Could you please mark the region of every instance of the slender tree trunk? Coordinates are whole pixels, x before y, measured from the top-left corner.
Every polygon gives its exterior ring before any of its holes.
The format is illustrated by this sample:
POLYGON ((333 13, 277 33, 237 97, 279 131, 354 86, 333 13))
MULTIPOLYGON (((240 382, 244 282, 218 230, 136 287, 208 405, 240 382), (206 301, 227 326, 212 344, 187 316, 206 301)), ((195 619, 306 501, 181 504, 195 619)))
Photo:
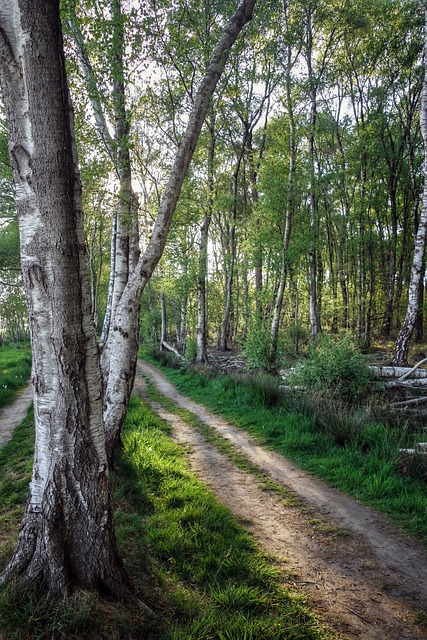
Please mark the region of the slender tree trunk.
MULTIPOLYGON (((262 314, 263 316, 262 303, 263 275, 263 248, 261 242, 257 242, 257 245, 255 249, 255 292, 256 316, 255 321, 258 326, 262 326, 262 314)), ((252 202, 255 208, 258 205, 259 197, 257 186, 257 174, 252 143, 253 133, 248 122, 246 126, 248 132, 247 137, 247 148, 249 164, 249 172, 251 184, 251 192, 252 202)))
MULTIPOLYGON (((421 211, 416 237, 408 294, 408 304, 405 318, 397 339, 393 361, 393 364, 397 366, 403 366, 407 364, 409 348, 419 309, 419 291, 421 276, 423 272, 424 258, 427 230, 427 68, 424 75, 421 99, 420 120, 421 130, 424 142, 424 186, 421 211)), ((424 49, 425 57, 427 54, 427 36, 424 45, 424 49)), ((427 11, 425 11, 425 20, 427 26, 427 11)))
POLYGON ((366 305, 366 290, 365 249, 365 222, 364 218, 366 178, 366 159, 365 154, 362 154, 361 181, 360 189, 361 191, 360 196, 358 228, 359 238, 357 261, 358 270, 357 289, 357 332, 359 339, 363 339, 365 335, 366 305))
POLYGON ((187 318, 188 296, 187 291, 185 291, 182 298, 180 308, 179 326, 178 337, 178 343, 181 353, 185 353, 186 338, 187 332, 187 318))
POLYGON ((160 350, 164 349, 163 348, 163 344, 167 341, 167 326, 166 305, 165 296, 163 292, 160 294, 161 312, 161 329, 160 350))
POLYGON ((229 241, 230 253, 230 262, 228 266, 228 272, 226 276, 225 291, 225 302, 224 315, 221 327, 221 337, 220 346, 222 350, 226 350, 230 347, 231 329, 231 322, 232 300, 234 275, 234 271, 236 255, 236 240, 235 235, 236 229, 234 219, 230 231, 230 237, 229 241))
POLYGON ((66 79, 58 1, 47 0, 36 7, 30 0, 12 0, 0 7, 0 72, 9 128, 9 142, 15 185, 21 240, 21 261, 28 306, 33 358, 32 373, 36 430, 35 456, 29 496, 15 551, 0 579, 0 584, 17 575, 31 581, 42 581, 53 593, 64 594, 72 583, 102 590, 114 595, 122 595, 126 584, 123 570, 117 556, 109 495, 107 461, 102 416, 102 383, 95 332, 91 316, 79 178, 70 103, 66 79))
POLYGON ((211 215, 209 212, 205 217, 203 221, 200 233, 199 273, 198 280, 198 316, 197 339, 197 344, 196 363, 202 363, 207 362, 207 322, 206 299, 206 280, 208 252, 208 238, 211 215))
POLYGON ((310 182, 309 198, 310 220, 310 237, 309 260, 309 306, 310 328, 312 340, 316 338, 320 330, 318 308, 317 304, 318 300, 317 283, 317 240, 318 230, 317 192, 316 185, 315 162, 315 136, 317 117, 317 81, 314 76, 313 67, 312 69, 313 41, 312 8, 308 6, 307 13, 307 59, 308 75, 310 98, 310 120, 308 140, 308 147, 310 182))
POLYGON ((196 363, 204 363, 208 361, 207 350, 207 313, 206 284, 208 269, 208 248, 209 230, 213 213, 214 195, 214 165, 216 138, 215 135, 215 118, 213 110, 211 108, 209 127, 210 137, 210 141, 208 157, 208 204, 206 213, 200 231, 200 237, 198 283, 198 311, 197 342, 196 363))
POLYGON ((425 264, 424 260, 420 276, 419 289, 419 296, 418 298, 419 308, 415 324, 415 342, 419 344, 423 343, 424 339, 424 331, 423 314, 424 292, 425 265, 425 264))
POLYGON ((390 177, 389 197, 391 205, 390 209, 391 217, 391 233, 389 254, 388 261, 388 284, 386 300, 386 305, 382 329, 382 336, 389 337, 391 332, 394 309, 397 262, 397 213, 396 186, 394 178, 390 177))
MULTIPOLYGON (((288 251, 290 239, 292 217, 294 210, 294 188, 296 165, 296 149, 295 120, 293 106, 291 83, 291 73, 293 65, 292 60, 292 48, 289 44, 287 48, 286 73, 286 101, 289 123, 289 155, 288 186, 288 193, 285 214, 285 225, 282 242, 281 268, 272 318, 270 333, 269 358, 271 366, 274 366, 277 358, 277 349, 280 323, 288 266, 288 251)), ((284 15, 287 24, 287 7, 284 3, 284 15)))
MULTIPOLYGON (((115 125, 114 139, 110 146, 110 151, 113 155, 119 184, 118 200, 114 220, 114 228, 113 235, 115 239, 114 250, 114 272, 110 279, 111 287, 108 298, 108 305, 104 321, 101 343, 103 351, 102 366, 105 382, 107 386, 109 373, 108 345, 104 350, 108 341, 111 324, 114 320, 115 312, 130 276, 135 268, 139 258, 138 199, 132 188, 132 174, 129 139, 130 123, 127 111, 124 72, 124 24, 121 5, 121 0, 111 0, 111 10, 113 30, 111 58, 112 91, 115 125)), ((139 307, 135 311, 134 322, 139 323, 139 307)), ((139 335, 139 326, 137 330, 139 335)))
POLYGON ((229 254, 228 258, 229 262, 226 276, 225 289, 225 301, 224 316, 221 329, 221 349, 226 350, 231 346, 230 341, 232 337, 231 319, 233 295, 233 285, 235 274, 235 267, 237 251, 236 244, 236 228, 238 209, 239 181, 240 171, 246 144, 247 132, 245 129, 242 145, 238 155, 236 166, 233 175, 232 187, 233 189, 233 196, 232 219, 229 227, 228 242, 229 254))

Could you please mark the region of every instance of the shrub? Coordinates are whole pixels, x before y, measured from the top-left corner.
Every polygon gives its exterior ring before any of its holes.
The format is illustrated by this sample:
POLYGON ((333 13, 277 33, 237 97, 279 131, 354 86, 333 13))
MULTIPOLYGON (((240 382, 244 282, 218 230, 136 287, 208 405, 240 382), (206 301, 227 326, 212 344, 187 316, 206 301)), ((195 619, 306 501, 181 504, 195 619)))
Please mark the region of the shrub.
POLYGON ((186 339, 185 350, 185 357, 188 362, 192 362, 196 359, 197 351, 197 339, 193 337, 189 337, 186 339))
POLYGON ((303 385, 314 391, 332 392, 336 397, 348 402, 356 402, 366 395, 372 375, 364 356, 348 337, 336 342, 332 337, 322 335, 311 347, 306 362, 294 368, 287 378, 288 383, 294 385, 303 385))

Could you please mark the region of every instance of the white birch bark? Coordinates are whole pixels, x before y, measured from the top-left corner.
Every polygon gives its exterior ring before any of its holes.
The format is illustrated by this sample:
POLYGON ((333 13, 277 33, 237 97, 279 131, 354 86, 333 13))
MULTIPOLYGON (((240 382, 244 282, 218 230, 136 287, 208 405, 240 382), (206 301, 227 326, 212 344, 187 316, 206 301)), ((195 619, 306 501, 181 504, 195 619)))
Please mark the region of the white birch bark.
POLYGON ((125 580, 116 552, 109 494, 106 451, 102 417, 102 386, 97 344, 91 314, 80 190, 71 111, 65 72, 58 1, 50 0, 38 4, 36 12, 31 0, 7 0, 0 5, 0 80, 6 109, 9 132, 9 146, 14 178, 21 242, 21 261, 28 308, 33 360, 32 375, 36 431, 35 455, 29 496, 15 551, 0 579, 0 585, 18 574, 28 580, 39 580, 54 592, 62 594, 74 583, 91 588, 102 588, 115 595, 123 593, 125 580))
MULTIPOLYGON (((119 182, 116 210, 112 222, 112 230, 110 272, 106 311, 101 334, 100 345, 102 349, 107 340, 114 313, 128 280, 138 261, 139 257, 138 200, 132 188, 132 173, 129 146, 129 137, 130 125, 126 105, 124 71, 124 36, 121 0, 111 0, 112 32, 111 72, 112 82, 112 100, 115 120, 114 135, 110 134, 104 112, 103 99, 98 88, 98 81, 87 51, 79 23, 74 0, 68 0, 67 5, 68 12, 67 27, 74 40, 79 61, 91 104, 97 129, 114 164, 119 182)), ((109 359, 103 358, 103 372, 106 379, 109 374, 109 359)))
MULTIPOLYGON (((397 339, 393 361, 393 365, 403 365, 407 364, 410 341, 414 330, 419 309, 419 288, 421 276, 423 269, 423 262, 426 244, 427 226, 427 65, 426 67, 423 83, 421 98, 420 121, 420 125, 424 143, 424 187, 423 191, 421 212, 415 242, 415 246, 410 278, 408 293, 408 301, 406 315, 397 339)), ((427 35, 424 45, 424 59, 426 62, 427 56, 427 35)), ((425 20, 427 29, 427 11, 425 10, 425 20)))

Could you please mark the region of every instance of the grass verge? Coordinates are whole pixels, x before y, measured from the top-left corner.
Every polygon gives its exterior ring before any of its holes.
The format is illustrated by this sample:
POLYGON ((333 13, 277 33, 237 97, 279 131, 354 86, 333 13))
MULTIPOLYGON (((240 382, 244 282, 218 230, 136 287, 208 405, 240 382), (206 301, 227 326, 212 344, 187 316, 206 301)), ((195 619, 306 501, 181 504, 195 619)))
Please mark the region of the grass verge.
MULTIPOLYGON (((421 434, 412 434, 406 425, 388 425, 375 417, 362 419, 356 410, 351 416, 344 405, 335 406, 322 396, 284 398, 278 391, 278 382, 265 376, 237 376, 215 373, 203 367, 174 369, 161 367, 166 376, 181 392, 202 403, 234 424, 255 436, 259 442, 266 445, 292 460, 308 471, 322 478, 331 485, 353 496, 358 500, 390 516, 409 533, 427 545, 427 484, 422 480, 400 473, 398 448, 408 446, 408 439, 426 438, 421 434)), ((146 358, 158 367, 154 359, 146 358)))
POLYGON ((31 355, 29 343, 17 343, 16 344, 4 345, 0 347, 0 407, 10 405, 16 397, 18 391, 26 386, 31 370, 31 355))
MULTIPOLYGON (((8 639, 78 639, 83 638, 140 640, 144 638, 168 640, 326 640, 332 637, 310 612, 302 596, 287 585, 288 578, 282 567, 274 566, 264 557, 248 534, 236 524, 230 514, 187 469, 181 448, 170 440, 168 427, 141 401, 132 399, 123 433, 123 448, 117 456, 118 472, 112 478, 118 546, 127 570, 142 598, 158 613, 159 622, 149 627, 141 614, 88 591, 77 590, 70 599, 58 600, 35 588, 10 586, 0 591, 0 629, 8 639)), ((15 431, 12 439, 0 452, 0 519, 1 543, 0 566, 4 564, 15 542, 26 496, 31 467, 33 425, 31 415, 15 431)))

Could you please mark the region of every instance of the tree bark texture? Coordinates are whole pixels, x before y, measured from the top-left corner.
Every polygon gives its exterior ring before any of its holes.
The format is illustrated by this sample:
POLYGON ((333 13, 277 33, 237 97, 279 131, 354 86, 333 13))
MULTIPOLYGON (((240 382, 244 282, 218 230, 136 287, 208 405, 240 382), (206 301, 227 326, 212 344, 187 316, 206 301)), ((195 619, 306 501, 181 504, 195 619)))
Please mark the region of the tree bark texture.
POLYGON ((48 0, 35 6, 30 0, 9 0, 0 4, 0 75, 8 122, 10 155, 12 163, 21 241, 21 261, 26 293, 32 345, 33 364, 32 375, 36 431, 35 453, 30 493, 15 552, 0 579, 1 584, 15 576, 41 581, 55 593, 63 594, 72 583, 118 595, 124 592, 126 580, 117 555, 109 494, 107 462, 102 416, 102 384, 97 343, 92 320, 83 227, 81 196, 69 95, 66 79, 58 0, 48 0))
MULTIPOLYGON (((426 243, 427 227, 427 67, 424 76, 421 98, 420 121, 421 130, 424 142, 424 185, 420 218, 416 235, 415 245, 408 292, 408 300, 406 316, 396 342, 393 364, 397 366, 403 366, 407 364, 409 348, 410 343, 415 326, 419 310, 419 291, 421 276, 424 270, 423 263, 426 243)), ((424 45, 424 55, 427 56, 427 36, 424 45)), ((427 25, 427 10, 425 13, 425 20, 427 25)))

